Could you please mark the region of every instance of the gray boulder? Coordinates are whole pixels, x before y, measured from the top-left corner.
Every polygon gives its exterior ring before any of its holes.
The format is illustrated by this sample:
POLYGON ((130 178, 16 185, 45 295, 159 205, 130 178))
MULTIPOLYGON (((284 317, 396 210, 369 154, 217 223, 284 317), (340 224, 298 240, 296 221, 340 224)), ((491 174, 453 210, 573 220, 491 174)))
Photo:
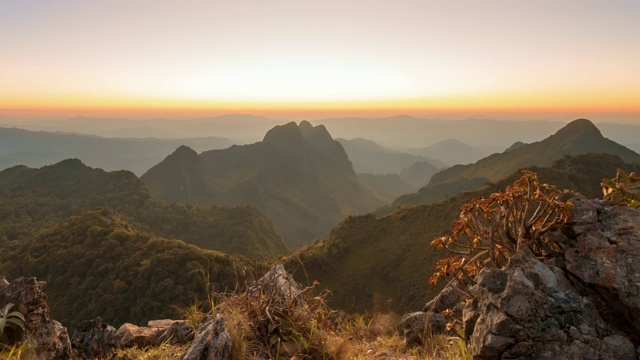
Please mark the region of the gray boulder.
POLYGON ((455 284, 445 288, 434 299, 430 301, 424 306, 423 311, 410 313, 405 314, 402 319, 402 324, 406 348, 424 345, 424 340, 435 334, 440 334, 447 333, 446 326, 452 317, 458 319, 462 317, 462 310, 463 308, 462 301, 466 299, 464 293, 456 289, 455 284), (444 310, 453 310, 451 318, 448 318, 443 315, 444 310))
MULTIPOLYGON (((186 322, 182 320, 161 319, 163 320, 152 320, 148 322, 147 326, 139 326, 128 323, 123 324, 117 331, 115 335, 116 344, 118 348, 126 348, 133 347, 144 348, 150 346, 158 346, 164 341, 169 339, 167 332, 175 332, 178 327, 186 326, 186 322)), ((175 340, 179 342, 185 343, 189 335, 182 331, 180 331, 185 338, 175 340)))
POLYGON ((210 317, 199 327, 191 345, 185 354, 181 356, 180 360, 231 360, 231 353, 232 343, 230 334, 226 326, 226 321, 220 316, 214 317, 210 317))
POLYGON ((525 358, 534 359, 637 359, 632 341, 604 321, 600 316, 593 302, 582 296, 565 274, 563 270, 553 265, 548 266, 536 259, 525 247, 514 255, 508 267, 503 270, 488 268, 482 270, 477 279, 477 283, 472 290, 477 296, 467 304, 463 312, 463 319, 466 336, 470 343, 472 353, 476 359, 525 358))
POLYGON ((254 295, 260 294, 269 298, 281 305, 288 303, 296 302, 299 307, 306 307, 307 305, 299 296, 302 292, 302 290, 291 274, 287 272, 282 264, 278 264, 273 267, 262 277, 249 287, 248 293, 254 295))
POLYGON ((95 319, 84 321, 77 326, 71 337, 71 345, 82 358, 109 358, 113 353, 116 348, 116 337, 115 339, 116 330, 113 326, 103 323, 101 317, 95 319))

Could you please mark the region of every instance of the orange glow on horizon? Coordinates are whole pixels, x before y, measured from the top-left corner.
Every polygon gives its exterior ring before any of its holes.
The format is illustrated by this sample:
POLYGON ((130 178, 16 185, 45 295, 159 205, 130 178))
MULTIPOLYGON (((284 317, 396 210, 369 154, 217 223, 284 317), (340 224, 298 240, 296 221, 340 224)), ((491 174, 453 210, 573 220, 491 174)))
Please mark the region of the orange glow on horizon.
POLYGON ((543 93, 523 94, 493 94, 481 96, 457 96, 417 99, 390 99, 347 101, 303 101, 281 102, 247 101, 211 101, 180 99, 101 97, 83 96, 52 96, 33 99, 20 98, 4 100, 0 99, 0 113, 34 112, 41 113, 59 113, 79 115, 95 114, 131 116, 154 116, 171 115, 190 116, 240 113, 269 116, 278 115, 286 116, 323 115, 341 114, 346 116, 365 115, 381 116, 402 114, 511 113, 640 113, 640 96, 636 94, 608 92, 606 96, 596 92, 592 93, 547 94, 543 93))

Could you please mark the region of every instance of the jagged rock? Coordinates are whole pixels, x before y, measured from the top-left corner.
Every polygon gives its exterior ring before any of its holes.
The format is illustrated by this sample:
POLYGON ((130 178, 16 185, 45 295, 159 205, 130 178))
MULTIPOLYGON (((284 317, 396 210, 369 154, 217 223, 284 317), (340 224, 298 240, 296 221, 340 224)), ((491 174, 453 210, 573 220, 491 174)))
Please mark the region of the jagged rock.
POLYGON ((186 344, 193 340, 194 336, 194 331, 187 325, 186 321, 174 321, 167 329, 158 339, 159 344, 166 342, 174 344, 186 344))
POLYGON ((49 316, 49 309, 46 301, 47 295, 41 290, 45 283, 34 278, 21 277, 9 283, 4 277, 0 277, 0 304, 12 303, 16 306, 13 310, 22 313, 25 318, 25 332, 16 335, 19 341, 29 341, 31 350, 35 353, 35 358, 50 359, 68 359, 72 357, 71 345, 66 328, 49 316))
POLYGON ((477 296, 468 303, 463 312, 463 319, 466 336, 470 341, 471 349, 475 359, 526 358, 601 359, 636 359, 634 347, 631 341, 606 323, 600 316, 593 303, 587 298, 582 296, 565 275, 562 269, 544 264, 535 258, 525 247, 518 251, 512 258, 508 267, 504 270, 488 268, 482 270, 477 279, 477 284, 471 289, 477 296))
POLYGON ((433 312, 440 313, 446 310, 458 311, 461 313, 463 307, 462 303, 466 298, 465 294, 461 291, 456 289, 456 283, 454 282, 449 286, 445 287, 435 298, 430 301, 426 303, 423 309, 424 312, 433 312))
POLYGON ((580 218, 579 225, 565 231, 565 236, 575 233, 575 237, 566 236, 571 239, 565 243, 565 258, 567 271, 578 278, 585 284, 583 292, 595 302, 599 311, 610 323, 614 322, 616 327, 625 332, 636 344, 640 343, 640 266, 640 211, 627 207, 600 200, 586 201, 577 196, 571 200, 574 204, 573 214, 595 213, 596 217, 592 215, 580 218))
POLYGON ((448 286, 437 296, 426 304, 421 312, 408 313, 403 316, 402 321, 403 330, 405 338, 405 348, 423 345, 425 339, 434 334, 438 334, 445 333, 448 320, 442 313, 446 310, 450 310, 454 311, 452 318, 461 318, 463 305, 461 304, 465 297, 463 293, 452 286, 448 286))
POLYGON ((84 321, 77 326, 71 337, 71 345, 79 354, 83 358, 107 358, 111 356, 116 347, 116 329, 112 326, 102 323, 102 319, 99 317, 95 319, 84 321))
POLYGON ((115 336, 116 338, 118 348, 127 348, 137 346, 138 348, 142 348, 153 345, 160 334, 158 330, 156 329, 145 327, 140 327, 136 325, 128 323, 124 323, 117 331, 115 336))
POLYGON ((210 360, 231 360, 231 337, 226 327, 226 321, 220 316, 214 317, 209 317, 206 322, 199 327, 197 332, 191 345, 185 354, 181 356, 180 360, 199 360, 203 359, 210 360))
POLYGON ((256 294, 260 293, 264 296, 270 297, 275 301, 283 303, 290 303, 296 301, 298 306, 303 307, 307 305, 298 296, 302 291, 297 283, 293 278, 292 275, 287 272, 282 264, 278 264, 273 267, 262 277, 253 284, 248 290, 250 294, 256 294))
POLYGON ((441 313, 425 312, 415 312, 403 315, 402 322, 403 330, 405 338, 405 347, 407 348, 424 345, 424 339, 430 338, 429 337, 434 334, 443 333, 445 330, 447 322, 446 318, 441 313))
POLYGON ((184 323, 184 321, 182 320, 161 319, 163 320, 153 320, 149 321, 146 327, 138 326, 128 323, 123 324, 117 331, 115 335, 117 346, 119 348, 127 348, 135 346, 142 348, 149 346, 156 346, 163 342, 161 339, 167 339, 164 335, 175 323, 184 323))

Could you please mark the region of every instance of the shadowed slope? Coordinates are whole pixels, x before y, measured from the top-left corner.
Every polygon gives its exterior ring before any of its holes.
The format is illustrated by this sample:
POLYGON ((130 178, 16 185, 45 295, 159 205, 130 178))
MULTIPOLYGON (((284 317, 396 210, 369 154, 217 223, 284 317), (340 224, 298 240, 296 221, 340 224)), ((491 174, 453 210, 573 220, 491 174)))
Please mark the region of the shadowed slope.
POLYGON ((153 199, 142 181, 129 171, 106 172, 86 166, 76 159, 69 159, 53 165, 35 169, 19 166, 0 172, 0 217, 5 220, 0 223, 0 244, 13 240, 23 240, 29 238, 40 229, 64 221, 69 217, 97 207, 113 208, 129 217, 130 221, 143 229, 168 238, 178 238, 203 248, 219 250, 232 254, 238 254, 256 258, 268 257, 285 253, 287 248, 270 221, 256 209, 250 206, 216 207, 203 208, 190 206, 172 205, 153 199))

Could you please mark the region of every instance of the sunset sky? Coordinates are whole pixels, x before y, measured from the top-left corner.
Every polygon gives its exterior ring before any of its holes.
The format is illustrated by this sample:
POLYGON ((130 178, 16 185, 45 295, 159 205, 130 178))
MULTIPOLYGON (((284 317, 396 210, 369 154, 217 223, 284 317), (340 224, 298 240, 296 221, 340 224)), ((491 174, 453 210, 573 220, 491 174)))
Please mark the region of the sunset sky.
POLYGON ((569 0, 439 1, 417 0, 343 0, 123 1, 0 0, 0 114, 23 113, 85 115, 110 114, 137 116, 169 116, 231 113, 276 114, 395 114, 529 112, 640 113, 640 1, 569 0))

